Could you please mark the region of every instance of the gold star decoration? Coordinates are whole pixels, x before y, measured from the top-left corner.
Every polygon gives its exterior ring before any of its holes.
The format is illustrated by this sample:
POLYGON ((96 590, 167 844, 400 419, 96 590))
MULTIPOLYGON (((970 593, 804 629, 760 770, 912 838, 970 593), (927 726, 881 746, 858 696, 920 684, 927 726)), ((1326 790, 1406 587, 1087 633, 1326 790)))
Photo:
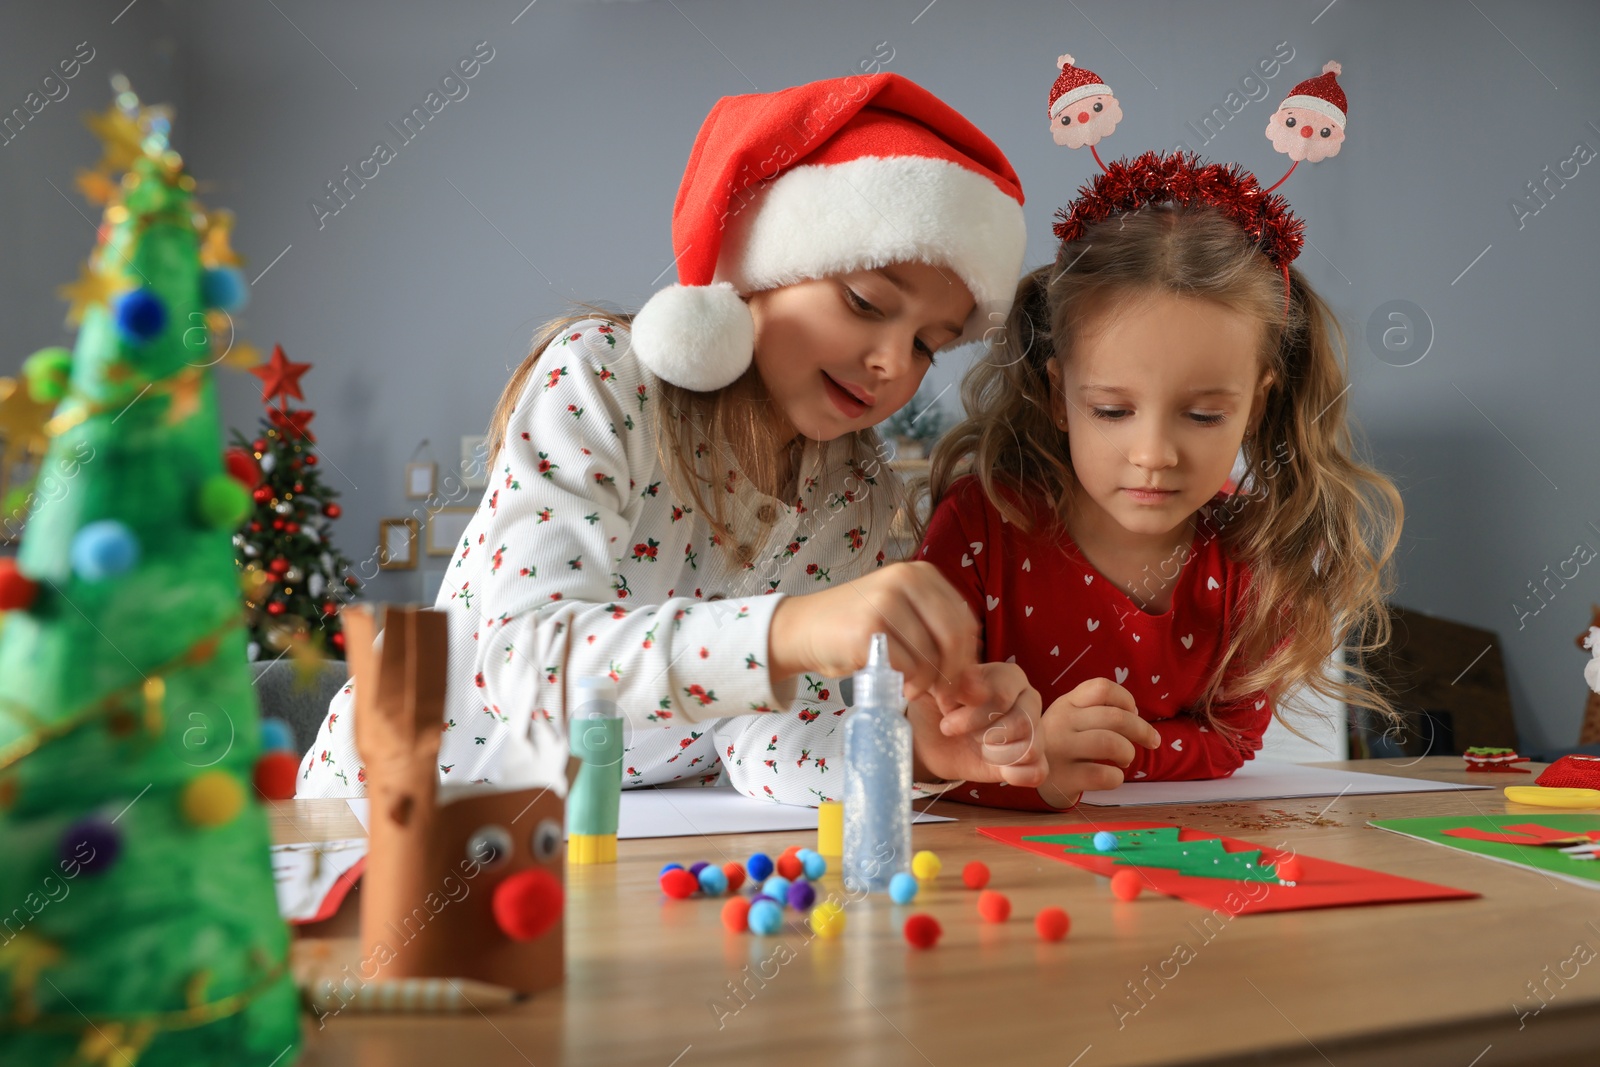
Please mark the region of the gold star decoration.
POLYGON ((247 342, 236 341, 226 352, 220 361, 221 365, 238 370, 246 370, 259 365, 263 362, 263 357, 259 349, 247 342))
POLYGON ((56 291, 61 298, 70 302, 67 318, 68 325, 79 326, 88 307, 94 304, 108 304, 112 298, 127 287, 121 276, 98 271, 86 262, 81 265, 78 279, 74 282, 59 286, 56 291))
POLYGON ((34 401, 23 383, 13 378, 2 378, 0 382, 0 458, 0 462, 11 464, 15 453, 30 451, 42 455, 48 446, 48 437, 45 428, 51 414, 50 406, 34 401))
POLYGON ((238 266, 241 260, 231 246, 231 234, 235 221, 234 213, 225 209, 217 209, 206 215, 206 223, 200 254, 202 264, 207 267, 238 266))
POLYGON ((98 206, 107 204, 117 193, 119 187, 106 170, 97 168, 92 170, 80 169, 75 176, 75 185, 88 202, 98 206))
POLYGON ((197 413, 200 408, 200 401, 202 378, 199 368, 191 368, 175 376, 169 388, 170 400, 165 416, 165 422, 169 425, 176 424, 197 413))
POLYGON ((144 153, 141 145, 143 134, 137 121, 114 104, 102 113, 85 115, 85 123, 101 142, 104 155, 96 169, 107 171, 124 171, 130 168, 144 153))

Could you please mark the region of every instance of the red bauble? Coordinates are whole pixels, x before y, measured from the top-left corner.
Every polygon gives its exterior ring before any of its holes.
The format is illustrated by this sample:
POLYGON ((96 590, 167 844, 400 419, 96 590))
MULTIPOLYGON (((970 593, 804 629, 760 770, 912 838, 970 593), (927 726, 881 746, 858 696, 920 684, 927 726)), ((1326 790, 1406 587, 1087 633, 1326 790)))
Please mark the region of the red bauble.
POLYGON ((353 576, 347 576, 345 582, 349 588, 355 589, 359 587, 359 583, 357 578, 353 576))
POLYGON ((338 604, 333 601, 325 601, 322 607, 322 614, 326 617, 332 617, 338 614, 338 604))
POLYGON ((249 525, 250 532, 255 533, 261 532, 263 528, 260 522, 256 521, 252 521, 249 525))
POLYGON ((253 776, 255 788, 267 800, 290 800, 294 798, 298 771, 298 758, 289 752, 278 750, 264 754, 255 764, 253 776))
POLYGON ((293 491, 297 494, 304 493, 304 488, 303 483, 296 481, 293 486, 293 491))
POLYGON ((294 534, 299 532, 300 528, 299 524, 295 522, 287 522, 284 526, 284 532, 290 534, 294 534))
POLYGON ((33 603, 39 586, 19 570, 14 558, 0 559, 0 611, 26 609, 33 603))
POLYGON ((273 494, 272 489, 268 486, 263 485, 256 488, 252 494, 253 498, 258 504, 270 502, 273 494))
POLYGON ((342 508, 337 503, 329 502, 323 506, 323 514, 330 519, 338 519, 342 513, 342 508))
POLYGON ((285 573, 291 566, 288 560, 280 557, 272 560, 268 565, 268 569, 274 574, 281 575, 285 573))
POLYGON ((282 518, 275 518, 272 523, 273 530, 282 531, 284 528, 285 522, 282 518))
POLYGON ((242 448, 232 447, 227 450, 224 457, 225 467, 229 475, 248 489, 255 489, 260 484, 260 469, 253 456, 242 448))
POLYGON ((264 438, 257 438, 252 443, 253 450, 259 452, 263 452, 267 450, 268 441, 264 438))
POLYGON ((284 604, 275 601, 268 604, 266 609, 268 613, 275 616, 283 614, 286 609, 284 604))
POLYGON ((336 632, 330 636, 330 644, 334 647, 342 651, 345 646, 345 638, 343 632, 336 632))
POLYGON ((318 461, 318 457, 314 454, 309 454, 304 457, 304 463, 309 466, 315 466, 318 461))

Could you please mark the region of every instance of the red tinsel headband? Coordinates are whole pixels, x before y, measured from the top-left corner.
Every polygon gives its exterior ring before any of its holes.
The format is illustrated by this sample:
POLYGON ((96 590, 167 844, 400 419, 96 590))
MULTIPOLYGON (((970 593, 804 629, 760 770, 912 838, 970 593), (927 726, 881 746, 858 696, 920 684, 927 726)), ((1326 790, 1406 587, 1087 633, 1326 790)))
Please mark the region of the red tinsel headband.
POLYGON ((1080 239, 1087 224, 1156 204, 1214 206, 1235 223, 1284 275, 1286 317, 1290 298, 1289 265, 1303 248, 1303 225, 1280 196, 1271 195, 1303 160, 1314 162, 1337 155, 1345 137, 1348 101, 1336 78, 1343 70, 1338 62, 1328 61, 1320 74, 1297 83, 1270 118, 1265 132, 1275 149, 1294 160, 1282 178, 1263 191, 1254 175, 1237 164, 1204 163, 1195 155, 1178 151, 1166 156, 1149 151, 1134 159, 1103 163, 1094 145, 1113 132, 1123 116, 1117 97, 1097 74, 1077 66, 1069 53, 1057 59, 1059 71, 1048 99, 1053 141, 1070 148, 1088 147, 1102 170, 1067 207, 1059 210, 1054 231, 1063 244, 1080 239))

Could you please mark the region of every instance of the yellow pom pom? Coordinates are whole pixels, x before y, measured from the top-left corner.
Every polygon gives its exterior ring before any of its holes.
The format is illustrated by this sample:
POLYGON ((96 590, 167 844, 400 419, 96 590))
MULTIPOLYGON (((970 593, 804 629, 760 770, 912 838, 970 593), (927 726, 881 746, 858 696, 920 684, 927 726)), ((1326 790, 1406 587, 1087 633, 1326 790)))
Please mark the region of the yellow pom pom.
POLYGON ((937 877, 942 869, 942 863, 934 852, 927 850, 922 850, 915 854, 912 861, 912 872, 919 881, 930 881, 937 877))
POLYGON ((183 790, 181 805, 184 817, 194 826, 207 827, 223 825, 232 820, 242 809, 245 798, 243 788, 234 776, 222 771, 209 771, 193 779, 183 790))
POLYGON ((842 933, 845 926, 845 914, 842 906, 832 901, 826 901, 813 908, 809 920, 811 928, 816 935, 825 939, 832 939, 842 933))

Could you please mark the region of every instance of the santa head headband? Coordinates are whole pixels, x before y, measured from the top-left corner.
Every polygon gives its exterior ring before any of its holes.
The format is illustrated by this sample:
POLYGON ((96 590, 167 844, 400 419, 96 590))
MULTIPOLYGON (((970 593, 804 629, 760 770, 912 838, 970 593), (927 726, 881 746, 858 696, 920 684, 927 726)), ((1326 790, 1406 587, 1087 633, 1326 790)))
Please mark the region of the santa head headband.
POLYGON ((724 97, 714 106, 698 133, 674 206, 673 242, 679 282, 652 295, 632 321, 632 351, 656 376, 685 388, 709 392, 735 381, 752 362, 754 322, 742 297, 752 292, 901 261, 921 261, 951 270, 976 300, 959 341, 976 339, 1009 309, 1026 244, 1020 182, 1006 157, 982 132, 931 93, 898 74, 885 72, 815 82, 776 92, 724 97))
POLYGON ((1347 99, 1337 80, 1341 65, 1330 60, 1319 75, 1299 82, 1271 116, 1265 133, 1275 149, 1294 160, 1289 169, 1275 184, 1262 190, 1255 176, 1237 164, 1206 163, 1193 154, 1178 151, 1166 156, 1150 151, 1135 158, 1103 163, 1094 145, 1114 131, 1123 114, 1111 89, 1095 74, 1077 66, 1071 55, 1061 55, 1056 63, 1061 72, 1050 90, 1049 111, 1054 142, 1073 148, 1088 146, 1103 172, 1082 188, 1078 198, 1058 212, 1054 232, 1063 243, 1079 240, 1088 224, 1154 204, 1211 206, 1236 223, 1250 240, 1284 274, 1286 311, 1289 297, 1289 266, 1303 248, 1303 222, 1292 214, 1284 198, 1272 194, 1303 160, 1319 161, 1337 154, 1345 137, 1347 99))

